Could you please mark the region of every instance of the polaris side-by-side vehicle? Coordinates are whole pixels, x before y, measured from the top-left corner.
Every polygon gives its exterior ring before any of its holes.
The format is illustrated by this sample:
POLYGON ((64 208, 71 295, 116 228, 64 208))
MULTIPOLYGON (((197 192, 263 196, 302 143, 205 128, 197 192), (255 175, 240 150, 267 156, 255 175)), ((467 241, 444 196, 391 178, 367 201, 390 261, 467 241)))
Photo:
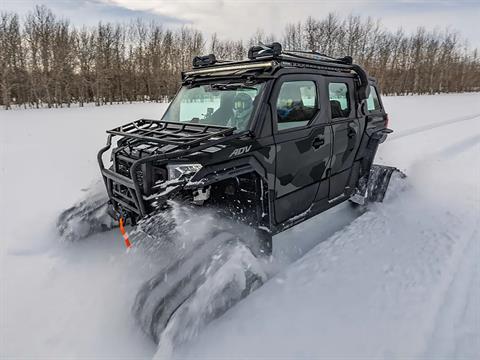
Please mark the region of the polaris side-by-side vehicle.
MULTIPOLYGON (((139 225, 170 209, 172 202, 218 209, 223 216, 246 224, 256 231, 260 251, 251 251, 256 257, 269 254, 276 243, 271 240, 273 235, 347 200, 362 204, 366 201, 382 201, 395 168, 373 165, 377 148, 391 132, 377 85, 361 66, 354 64, 351 57, 333 58, 314 52, 284 51, 279 43, 251 47, 246 61, 219 61, 212 55, 194 58, 192 70, 182 73, 182 86, 161 119, 141 119, 109 130, 107 144, 98 154, 98 160, 108 196, 108 212, 114 219, 139 225), (110 162, 104 155, 110 151, 110 162)), ((146 284, 137 297, 134 309, 145 331, 157 340, 175 313, 188 304, 205 277, 197 278, 214 252, 213 248, 197 262, 191 265, 185 276, 174 280, 165 280, 169 272, 178 270, 189 258, 188 253, 146 284), (155 302, 150 298, 153 292, 157 293, 155 302)), ((261 275, 251 273, 246 275, 247 287, 231 298, 239 300, 265 279, 261 275)), ((78 215, 74 207, 61 216, 61 225, 78 215)), ((191 254, 211 245, 201 244, 192 247, 191 254)), ((223 311, 235 301, 230 301, 218 307, 223 311)), ((102 204, 98 201, 93 208, 96 212, 102 204)), ((81 212, 85 215, 85 203, 81 212)))

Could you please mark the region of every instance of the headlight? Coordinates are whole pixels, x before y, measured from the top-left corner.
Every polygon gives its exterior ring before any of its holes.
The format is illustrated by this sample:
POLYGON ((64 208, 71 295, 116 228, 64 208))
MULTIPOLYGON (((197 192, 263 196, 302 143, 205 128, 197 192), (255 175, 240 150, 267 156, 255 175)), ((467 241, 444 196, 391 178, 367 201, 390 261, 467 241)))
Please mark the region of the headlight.
POLYGON ((168 176, 168 180, 176 180, 181 178, 182 176, 187 175, 192 175, 199 171, 202 167, 200 164, 170 164, 172 165, 167 165, 168 176))

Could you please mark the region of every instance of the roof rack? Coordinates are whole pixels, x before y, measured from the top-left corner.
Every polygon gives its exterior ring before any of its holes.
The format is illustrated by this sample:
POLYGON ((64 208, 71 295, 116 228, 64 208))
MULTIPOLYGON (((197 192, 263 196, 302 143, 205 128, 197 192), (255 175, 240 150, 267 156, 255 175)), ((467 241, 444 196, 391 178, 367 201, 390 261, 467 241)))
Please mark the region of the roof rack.
POLYGON ((286 50, 282 53, 292 56, 304 59, 308 59, 322 61, 332 62, 350 65, 353 64, 353 58, 350 56, 346 56, 341 58, 337 58, 331 57, 327 55, 313 51, 291 50, 286 50))
POLYGON ((166 145, 177 145, 181 147, 187 147, 199 144, 213 137, 220 137, 232 134, 235 128, 216 125, 206 125, 195 123, 181 123, 162 120, 144 119, 140 119, 107 131, 109 134, 122 136, 127 138, 166 145))
POLYGON ((193 70, 186 72, 182 75, 183 79, 190 77, 205 75, 215 76, 234 72, 237 73, 254 70, 275 70, 279 67, 295 67, 319 69, 334 71, 353 72, 357 74, 360 80, 360 84, 358 90, 360 100, 368 98, 369 92, 368 79, 368 75, 362 67, 353 63, 352 56, 347 56, 340 58, 331 57, 324 54, 313 51, 293 50, 283 50, 281 44, 277 42, 269 44, 261 44, 250 48, 248 52, 248 60, 240 61, 218 61, 213 54, 194 58, 193 63, 193 70))
POLYGON ((248 58, 252 60, 267 56, 278 59, 282 59, 282 55, 286 55, 294 57, 300 59, 313 60, 325 62, 332 62, 336 63, 349 65, 353 64, 353 60, 351 56, 347 56, 340 58, 335 58, 315 51, 293 50, 283 50, 281 44, 277 42, 274 42, 270 44, 263 44, 256 46, 251 47, 248 52, 248 58))

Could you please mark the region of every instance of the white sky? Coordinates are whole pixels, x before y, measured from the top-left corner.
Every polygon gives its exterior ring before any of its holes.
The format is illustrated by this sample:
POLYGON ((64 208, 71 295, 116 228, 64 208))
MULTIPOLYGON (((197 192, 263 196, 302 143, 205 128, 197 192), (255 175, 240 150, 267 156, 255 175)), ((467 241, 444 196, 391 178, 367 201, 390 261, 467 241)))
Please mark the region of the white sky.
POLYGON ((155 18, 170 27, 180 26, 184 24, 189 24, 209 34, 217 32, 220 37, 236 39, 247 39, 260 27, 268 34, 272 33, 281 38, 285 24, 305 19, 311 15, 320 19, 330 11, 342 16, 351 14, 379 18, 386 28, 394 30, 400 27, 409 32, 414 30, 419 26, 424 26, 428 29, 442 29, 449 27, 460 31, 463 37, 467 39, 473 47, 480 47, 480 32, 478 28, 480 20, 480 0, 441 1, 437 0, 425 1, 413 0, 343 0, 339 1, 323 0, 236 0, 69 0, 0 0, 0 10, 18 11, 21 15, 27 12, 37 4, 45 4, 57 14, 70 19, 76 25, 91 25, 101 21, 126 21, 139 17, 155 18))

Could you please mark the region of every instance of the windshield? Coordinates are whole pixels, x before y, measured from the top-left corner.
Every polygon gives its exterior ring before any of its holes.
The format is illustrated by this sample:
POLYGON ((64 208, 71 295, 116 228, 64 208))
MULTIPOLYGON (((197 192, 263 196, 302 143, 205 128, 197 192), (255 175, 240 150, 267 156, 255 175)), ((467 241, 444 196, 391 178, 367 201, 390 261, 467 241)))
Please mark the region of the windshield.
POLYGON ((194 123, 236 127, 236 131, 241 131, 248 128, 254 108, 256 107, 261 93, 264 87, 264 83, 246 84, 248 83, 214 83, 197 86, 191 88, 183 86, 164 115, 162 119, 166 121, 179 122, 189 122, 194 123))

